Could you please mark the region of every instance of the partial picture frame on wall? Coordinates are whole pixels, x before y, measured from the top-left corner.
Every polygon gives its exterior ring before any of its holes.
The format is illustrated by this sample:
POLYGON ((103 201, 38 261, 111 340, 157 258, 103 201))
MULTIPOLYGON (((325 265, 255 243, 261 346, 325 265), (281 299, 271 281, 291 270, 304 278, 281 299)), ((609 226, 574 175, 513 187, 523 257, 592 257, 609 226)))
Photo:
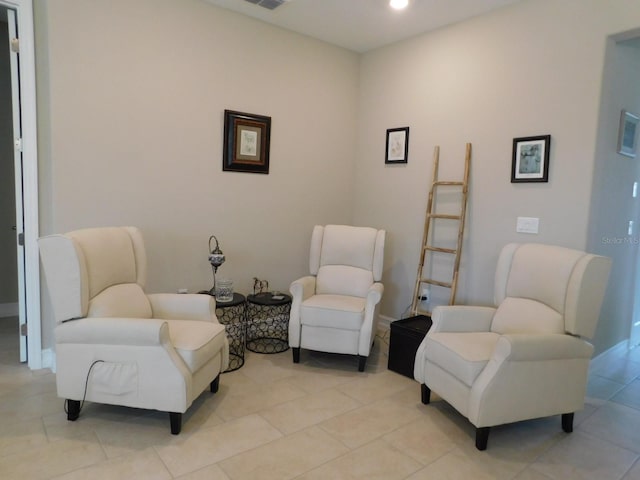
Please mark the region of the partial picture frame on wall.
POLYGON ((511 183, 548 182, 549 172, 550 143, 551 139, 551 135, 541 135, 539 136, 521 137, 513 139, 512 163, 511 176, 511 183))
POLYGON ((640 117, 626 110, 622 110, 621 112, 618 136, 617 152, 622 155, 633 158, 637 157, 636 156, 638 133, 638 125, 640 121, 640 117))

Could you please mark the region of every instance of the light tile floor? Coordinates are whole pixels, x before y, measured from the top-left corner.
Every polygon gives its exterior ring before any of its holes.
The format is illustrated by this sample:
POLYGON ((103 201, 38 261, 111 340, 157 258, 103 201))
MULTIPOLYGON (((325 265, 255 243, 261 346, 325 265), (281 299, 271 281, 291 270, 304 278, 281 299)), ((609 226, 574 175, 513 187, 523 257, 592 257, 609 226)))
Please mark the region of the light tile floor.
POLYGON ((562 433, 559 416, 492 428, 487 452, 474 449, 474 427, 436 396, 430 406, 420 404, 420 387, 415 381, 387 370, 388 333, 380 333, 365 373, 358 373, 356 358, 303 351, 300 364, 293 365, 290 351, 274 355, 247 354, 245 366, 222 376, 218 394, 203 393, 185 415, 182 434, 170 436, 167 414, 87 403, 77 422, 67 422, 62 401, 56 397, 54 375, 47 370, 33 372, 18 362, 16 319, 0 319, 0 479, 206 479, 210 480, 263 479, 516 479, 520 480, 577 479, 640 479, 640 350, 615 349, 593 361, 586 408, 576 415, 573 434, 562 433))

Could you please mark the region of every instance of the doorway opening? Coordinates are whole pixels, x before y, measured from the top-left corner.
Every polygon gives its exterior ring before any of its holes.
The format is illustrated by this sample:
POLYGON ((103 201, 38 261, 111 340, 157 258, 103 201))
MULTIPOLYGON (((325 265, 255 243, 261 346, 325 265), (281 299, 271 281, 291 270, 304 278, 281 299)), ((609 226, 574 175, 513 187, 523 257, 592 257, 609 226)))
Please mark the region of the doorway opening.
MULTIPOLYGON (((0 273, 0 340, 2 364, 12 364, 26 361, 26 348, 21 356, 19 330, 18 261, 16 243, 17 226, 16 221, 14 146, 12 99, 12 81, 10 53, 9 48, 0 48, 0 273)), ((9 18, 9 9, 0 6, 0 37, 6 46, 10 37, 9 18)))

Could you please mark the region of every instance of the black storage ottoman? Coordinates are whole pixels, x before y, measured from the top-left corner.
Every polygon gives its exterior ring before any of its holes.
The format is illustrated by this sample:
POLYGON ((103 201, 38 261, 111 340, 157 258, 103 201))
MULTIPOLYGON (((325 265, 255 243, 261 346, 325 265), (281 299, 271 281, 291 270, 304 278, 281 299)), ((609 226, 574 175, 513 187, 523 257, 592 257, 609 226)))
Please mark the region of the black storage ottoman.
POLYGON ((418 347, 426 335, 432 324, 431 317, 426 315, 419 315, 391 322, 390 327, 390 340, 388 362, 388 369, 406 376, 413 379, 415 357, 418 347))

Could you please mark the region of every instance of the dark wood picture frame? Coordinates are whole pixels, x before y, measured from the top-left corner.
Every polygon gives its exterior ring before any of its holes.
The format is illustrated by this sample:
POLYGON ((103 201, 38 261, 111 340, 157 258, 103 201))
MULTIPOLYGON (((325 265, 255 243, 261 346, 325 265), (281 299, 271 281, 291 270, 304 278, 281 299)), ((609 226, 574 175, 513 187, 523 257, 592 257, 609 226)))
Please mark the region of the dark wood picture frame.
POLYGON ((386 134, 385 163, 386 164, 408 163, 409 128, 410 127, 397 128, 387 129, 386 134))
POLYGON ((223 171, 230 171, 269 174, 269 161, 271 117, 230 110, 224 110, 224 117, 223 166, 223 171))
POLYGON ((551 139, 551 135, 537 136, 514 138, 513 145, 511 179, 511 183, 548 182, 549 172, 550 143, 551 139))

